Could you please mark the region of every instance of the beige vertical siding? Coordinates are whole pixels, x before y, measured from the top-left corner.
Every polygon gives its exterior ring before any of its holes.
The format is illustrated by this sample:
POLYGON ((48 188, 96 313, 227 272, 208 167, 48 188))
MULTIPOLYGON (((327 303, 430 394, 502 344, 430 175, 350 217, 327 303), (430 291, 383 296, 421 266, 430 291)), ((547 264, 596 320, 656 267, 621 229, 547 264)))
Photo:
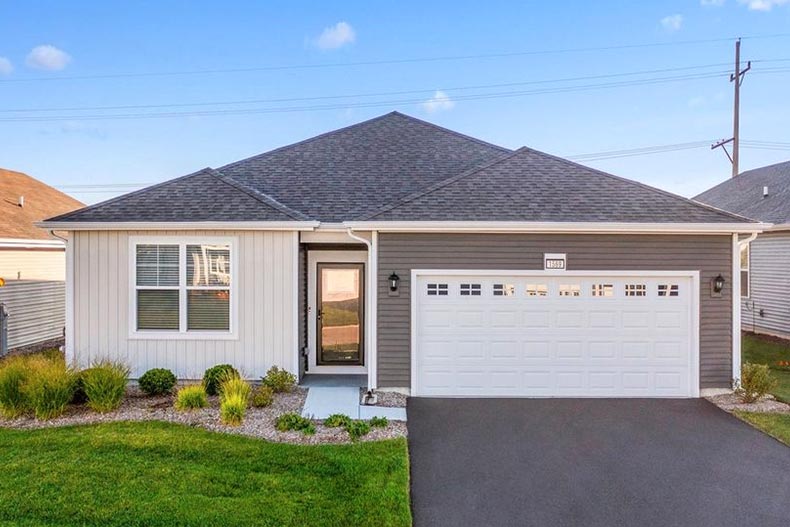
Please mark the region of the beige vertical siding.
POLYGON ((9 280, 15 280, 19 278, 23 280, 48 280, 61 281, 65 280, 65 249, 6 249, 0 248, 0 277, 9 280))
POLYGON ((742 299, 742 326, 744 330, 790 337, 790 275, 790 232, 777 232, 761 234, 750 244, 750 297, 742 299))
POLYGON ((378 258, 378 385, 382 387, 409 387, 410 380, 410 269, 509 269, 542 270, 544 253, 566 253, 570 270, 665 270, 700 271, 700 388, 727 387, 732 383, 732 236, 598 235, 467 234, 395 234, 381 233, 379 237, 378 258), (711 296, 710 281, 721 272, 727 282, 721 296, 711 296), (398 296, 389 294, 387 276, 394 270, 401 278, 398 296))
POLYGON ((126 362, 132 369, 132 377, 137 377, 149 369, 159 367, 171 369, 179 378, 194 379, 201 377, 206 368, 221 363, 230 363, 249 377, 259 377, 274 364, 293 371, 297 349, 295 306, 297 241, 293 232, 253 231, 169 231, 165 232, 109 231, 74 232, 74 354, 79 364, 85 365, 97 359, 106 357, 126 362), (238 317, 237 340, 134 339, 129 336, 130 283, 129 236, 163 236, 172 235, 176 239, 186 236, 233 236, 237 238, 237 273, 238 317))

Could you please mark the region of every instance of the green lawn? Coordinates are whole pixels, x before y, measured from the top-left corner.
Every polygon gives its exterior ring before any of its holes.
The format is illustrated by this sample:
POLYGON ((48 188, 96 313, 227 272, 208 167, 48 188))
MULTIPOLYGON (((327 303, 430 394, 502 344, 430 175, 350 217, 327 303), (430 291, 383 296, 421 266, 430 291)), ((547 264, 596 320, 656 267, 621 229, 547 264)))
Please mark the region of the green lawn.
POLYGON ((128 422, 30 431, 0 429, 0 525, 205 526, 263 525, 268 526, 411 526, 408 457, 405 439, 344 445, 299 446, 279 444, 159 422, 135 423, 128 422))
POLYGON ((790 414, 763 413, 741 412, 736 412, 737 416, 750 424, 790 446, 790 414))
MULTIPOLYGON (((779 360, 786 360, 790 361, 790 342, 777 339, 762 337, 751 334, 745 334, 742 340, 742 347, 743 361, 746 362, 765 364, 772 366, 779 360)), ((786 371, 781 371, 775 369, 771 371, 779 383, 773 394, 779 399, 790 404, 790 372, 786 371)))

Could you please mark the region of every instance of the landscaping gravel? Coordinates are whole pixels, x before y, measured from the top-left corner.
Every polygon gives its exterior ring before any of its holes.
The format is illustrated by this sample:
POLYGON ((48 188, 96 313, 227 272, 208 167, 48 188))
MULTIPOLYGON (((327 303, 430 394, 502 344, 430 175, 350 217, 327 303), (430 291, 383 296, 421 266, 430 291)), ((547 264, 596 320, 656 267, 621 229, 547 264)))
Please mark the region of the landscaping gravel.
MULTIPOLYGON (((292 393, 276 394, 272 406, 264 408, 249 408, 242 424, 237 427, 225 426, 219 420, 219 401, 217 397, 209 397, 209 408, 182 412, 173 407, 174 399, 172 395, 149 397, 140 392, 138 388, 130 386, 127 391, 127 396, 118 410, 105 414, 95 413, 83 405, 71 405, 62 416, 48 421, 40 421, 28 416, 5 421, 0 418, 0 427, 26 429, 123 421, 138 421, 157 420, 199 427, 218 432, 238 434, 277 442, 303 444, 350 443, 349 435, 341 428, 328 428, 316 420, 316 434, 308 437, 300 432, 280 432, 275 429, 275 420, 279 415, 291 412, 300 413, 307 395, 307 389, 297 387, 292 393)), ((407 436, 406 423, 391 421, 386 428, 372 428, 369 434, 360 438, 360 441, 370 441, 407 436)))
POLYGON ((740 411, 766 413, 790 413, 790 405, 784 403, 776 400, 773 396, 767 395, 753 403, 743 403, 739 397, 733 393, 707 397, 708 400, 727 412, 740 411))
MULTIPOLYGON (((377 397, 377 403, 371 406, 406 408, 406 405, 408 396, 401 393, 388 391, 376 391, 375 393, 377 397)), ((360 388, 360 401, 364 401, 364 397, 367 392, 367 388, 360 388)))

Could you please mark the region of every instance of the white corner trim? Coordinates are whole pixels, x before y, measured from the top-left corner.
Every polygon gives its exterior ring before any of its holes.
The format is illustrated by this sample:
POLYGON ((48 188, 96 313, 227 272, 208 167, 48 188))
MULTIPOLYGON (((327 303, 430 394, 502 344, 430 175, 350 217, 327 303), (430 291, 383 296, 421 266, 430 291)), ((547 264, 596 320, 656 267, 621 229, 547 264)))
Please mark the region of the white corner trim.
POLYGON ((381 222, 371 221, 355 222, 344 222, 349 229, 376 230, 380 232, 486 232, 490 233, 505 232, 548 233, 610 233, 614 234, 627 233, 668 234, 711 234, 756 233, 762 232, 772 225, 767 223, 641 223, 607 222, 499 222, 473 221, 469 222, 449 221, 413 221, 381 222))
POLYGON ((293 260, 292 269, 292 292, 293 296, 292 301, 293 303, 291 316, 292 318, 292 336, 294 360, 292 373, 299 379, 300 371, 301 349, 300 350, 301 343, 299 339, 299 283, 300 271, 299 264, 300 232, 293 232, 292 237, 293 244, 292 255, 293 260))
POLYGON ((59 221, 44 221, 35 223, 37 227, 55 230, 71 231, 84 230, 155 230, 159 231, 180 230, 268 230, 273 231, 312 230, 320 225, 318 221, 268 222, 229 222, 215 221, 193 222, 81 222, 59 221))
POLYGON ((128 241, 128 288, 129 292, 128 321, 128 339, 133 340, 239 340, 239 297, 238 293, 239 271, 239 263, 238 238, 234 236, 194 236, 156 235, 154 236, 129 236, 128 241), (183 266, 186 266, 186 245, 191 243, 198 244, 208 243, 215 244, 226 244, 230 245, 231 267, 230 304, 230 316, 229 331, 186 331, 187 309, 187 301, 185 292, 187 288, 183 266), (136 244, 168 244, 179 245, 179 305, 180 331, 137 330, 136 311, 136 244))
POLYGON ((65 294, 66 298, 65 309, 65 358, 67 364, 77 366, 75 362, 76 357, 75 342, 75 291, 74 244, 76 240, 74 236, 70 236, 66 244, 66 249, 65 294))
POLYGON ((739 381, 741 377, 742 355, 742 333, 741 278, 740 255, 742 247, 748 244, 757 237, 757 233, 753 233, 745 239, 739 240, 738 234, 733 234, 732 239, 732 339, 732 378, 733 384, 739 381))

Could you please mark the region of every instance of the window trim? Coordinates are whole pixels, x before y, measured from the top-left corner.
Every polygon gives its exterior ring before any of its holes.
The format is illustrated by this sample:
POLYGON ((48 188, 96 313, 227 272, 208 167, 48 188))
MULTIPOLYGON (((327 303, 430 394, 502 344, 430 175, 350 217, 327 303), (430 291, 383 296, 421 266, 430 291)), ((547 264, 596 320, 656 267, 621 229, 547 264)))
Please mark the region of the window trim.
MULTIPOLYGON (((239 267, 238 238, 233 236, 199 236, 195 235, 181 236, 158 235, 154 236, 130 236, 128 244, 128 338, 135 340, 238 340, 239 267), (179 284, 176 288, 179 292, 179 330, 137 330, 137 323, 136 246, 149 244, 164 245, 179 245, 179 284), (188 291, 195 289, 206 290, 228 288, 209 286, 188 286, 186 278, 186 246, 195 244, 229 245, 231 266, 229 330, 187 330, 187 303, 188 291)), ((142 289, 175 289, 172 287, 161 287, 157 286, 145 287, 141 286, 142 289)))
POLYGON ((750 279, 751 275, 750 271, 751 263, 751 243, 746 243, 740 248, 738 265, 741 278, 741 291, 738 292, 741 299, 750 299, 751 294, 750 279), (744 250, 746 253, 746 268, 743 267, 741 257, 744 250), (744 284, 743 275, 744 271, 746 274, 746 282, 745 280, 746 295, 742 294, 744 284))

